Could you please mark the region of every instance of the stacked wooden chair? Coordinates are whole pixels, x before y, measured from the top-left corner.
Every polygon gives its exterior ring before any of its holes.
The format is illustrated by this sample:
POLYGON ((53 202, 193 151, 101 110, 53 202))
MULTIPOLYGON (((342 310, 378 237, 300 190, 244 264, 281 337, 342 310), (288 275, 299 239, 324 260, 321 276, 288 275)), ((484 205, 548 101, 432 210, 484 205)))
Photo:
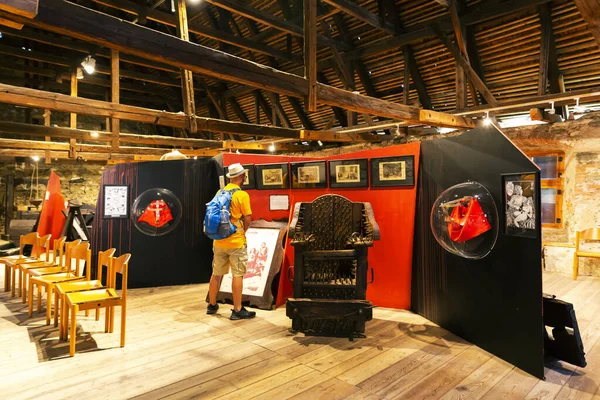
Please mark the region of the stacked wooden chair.
MULTIPOLYGON (((33 232, 28 234, 20 236, 19 255, 9 256, 0 258, 0 263, 4 263, 5 267, 5 291, 11 291, 11 296, 16 297, 16 280, 17 272, 21 264, 30 263, 39 261, 40 257, 39 236, 37 232, 33 232), (33 247, 31 256, 27 257, 23 255, 25 246, 32 245, 33 247)), ((19 288, 18 295, 22 296, 22 284, 19 284, 19 288)))
POLYGON ((126 316, 127 284, 128 274, 128 266, 131 254, 125 254, 117 258, 110 257, 108 262, 107 287, 103 288, 83 290, 70 292, 65 293, 62 303, 61 321, 60 328, 61 338, 66 339, 70 333, 70 356, 74 356, 76 344, 76 324, 78 311, 105 308, 105 332, 114 332, 114 308, 120 306, 121 308, 120 346, 124 348, 125 342, 126 316), (117 273, 121 274, 122 278, 122 291, 120 296, 116 291, 117 273))
POLYGON ((114 307, 121 307, 120 347, 125 346, 126 312, 128 266, 131 255, 125 254, 117 258, 113 257, 116 250, 112 248, 98 253, 97 279, 91 280, 91 252, 89 243, 78 240, 66 243, 66 236, 54 240, 52 252, 50 249, 51 235, 40 236, 35 232, 21 236, 19 256, 0 257, 0 263, 5 263, 5 291, 12 290, 12 297, 16 296, 16 281, 18 277, 18 295, 23 297, 23 303, 28 302, 28 316, 32 317, 35 297, 34 292, 37 287, 37 311, 41 312, 43 290, 46 294, 46 325, 50 324, 54 308, 54 325, 59 328, 59 339, 68 341, 70 332, 70 355, 75 356, 77 311, 83 311, 89 316, 89 310, 96 310, 95 320, 99 320, 101 307, 105 309, 105 332, 114 332, 114 307), (33 246, 32 257, 22 256, 26 245, 33 246), (122 290, 120 295, 116 292, 117 282, 117 274, 121 274, 122 290), (106 285, 101 281, 106 267, 106 285))

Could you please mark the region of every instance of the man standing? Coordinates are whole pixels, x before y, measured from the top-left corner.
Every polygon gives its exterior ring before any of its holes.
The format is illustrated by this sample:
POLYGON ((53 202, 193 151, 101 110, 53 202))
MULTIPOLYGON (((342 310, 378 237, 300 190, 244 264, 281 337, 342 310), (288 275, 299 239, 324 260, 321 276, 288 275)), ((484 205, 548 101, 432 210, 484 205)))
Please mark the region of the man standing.
POLYGON ((227 176, 231 182, 222 190, 233 191, 230 207, 230 219, 232 224, 236 226, 237 230, 234 234, 224 239, 214 241, 213 248, 213 270, 209 287, 209 304, 207 308, 207 314, 216 314, 219 307, 216 301, 223 275, 227 274, 231 268, 233 278, 232 285, 232 293, 234 305, 230 319, 233 320, 246 319, 255 317, 256 313, 245 309, 242 305, 243 278, 246 273, 248 259, 245 233, 250 226, 252 214, 249 195, 240 189, 244 182, 246 173, 241 164, 237 163, 229 166, 227 176))

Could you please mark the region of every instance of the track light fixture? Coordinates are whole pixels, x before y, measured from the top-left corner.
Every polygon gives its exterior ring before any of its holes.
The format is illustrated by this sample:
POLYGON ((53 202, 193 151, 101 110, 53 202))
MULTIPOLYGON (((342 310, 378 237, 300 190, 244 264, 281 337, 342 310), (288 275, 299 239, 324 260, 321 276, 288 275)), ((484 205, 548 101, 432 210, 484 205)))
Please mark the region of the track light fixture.
POLYGON ((268 149, 269 149, 270 152, 274 152, 275 151, 275 147, 274 144, 271 144, 268 149))
POLYGON ((574 107, 574 111, 580 113, 584 113, 586 110, 586 108, 582 106, 580 106, 579 101, 580 100, 579 98, 575 98, 576 102, 576 106, 574 107))
POLYGON ((82 68, 80 68, 78 67, 76 71, 76 78, 79 79, 83 79, 84 77, 82 68))
POLYGON ((90 55, 88 55, 82 62, 81 64, 82 66, 88 74, 93 74, 95 71, 96 60, 90 55))
POLYGON ((491 124, 491 120, 489 116, 489 111, 486 111, 486 115, 484 119, 483 118, 483 123, 486 127, 487 126, 491 124))

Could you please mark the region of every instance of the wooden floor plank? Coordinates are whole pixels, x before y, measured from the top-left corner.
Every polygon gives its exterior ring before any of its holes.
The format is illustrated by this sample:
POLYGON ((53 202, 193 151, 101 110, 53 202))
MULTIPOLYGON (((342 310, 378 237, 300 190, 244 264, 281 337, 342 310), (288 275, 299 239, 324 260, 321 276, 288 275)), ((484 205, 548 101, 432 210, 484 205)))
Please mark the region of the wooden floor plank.
MULTIPOLYGON (((68 357, 68 344, 57 340, 57 328, 45 325, 44 312, 27 319, 27 308, 9 293, 0 292, 0 379, 3 398, 17 399, 36 398, 67 399, 106 398, 181 399, 212 398, 235 399, 263 398, 267 399, 439 399, 600 399, 600 278, 582 277, 574 282, 567 274, 543 273, 544 288, 564 300, 574 302, 589 364, 587 368, 576 368, 561 362, 550 363, 546 371, 547 381, 541 381, 453 335, 422 317, 407 311, 379 308, 374 309, 373 320, 367 324, 366 338, 353 340, 292 334, 288 330, 291 324, 283 308, 272 311, 257 310, 257 318, 245 321, 229 321, 230 305, 222 305, 217 316, 206 315, 206 284, 129 290, 127 346, 119 348, 119 312, 117 308, 115 333, 105 335, 103 318, 98 322, 92 317, 78 316, 78 352, 74 358, 68 357)), ((0 268, 0 282, 4 268, 0 268)))

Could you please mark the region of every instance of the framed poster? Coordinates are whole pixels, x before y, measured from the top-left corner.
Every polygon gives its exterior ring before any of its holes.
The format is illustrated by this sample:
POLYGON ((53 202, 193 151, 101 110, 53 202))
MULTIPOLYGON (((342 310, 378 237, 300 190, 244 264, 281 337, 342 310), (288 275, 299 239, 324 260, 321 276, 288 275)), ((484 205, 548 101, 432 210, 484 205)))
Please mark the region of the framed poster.
POLYGON ((109 184, 103 186, 103 219, 125 219, 129 218, 129 185, 107 185, 109 184))
MULTIPOLYGON (((254 166, 253 164, 245 164, 241 166, 245 169, 246 174, 244 182, 241 188, 245 190, 250 189, 256 189, 255 173, 254 166)), ((225 167, 225 174, 229 173, 228 172, 228 167, 225 167)), ((226 178, 228 184, 230 182, 229 178, 226 178)))
MULTIPOLYGON (((263 309, 271 309, 275 301, 272 290, 273 282, 280 270, 283 262, 284 250, 283 245, 285 241, 288 224, 280 222, 269 222, 262 220, 254 220, 246 233, 248 261, 246 274, 243 281, 242 301, 263 309)), ((232 302, 232 275, 229 273, 223 277, 217 297, 218 301, 232 302)))
POLYGON ((255 165, 256 183, 256 189, 267 190, 285 189, 289 188, 289 178, 288 163, 283 163, 281 164, 263 164, 255 165))
POLYGON ((327 188, 326 161, 318 161, 316 162, 300 162, 291 164, 292 188, 296 189, 327 188))
POLYGON ((329 161, 329 180, 331 188, 343 188, 368 187, 368 159, 356 159, 352 160, 341 160, 329 161))
POLYGON ((375 158, 371 159, 371 187, 409 186, 414 186, 414 155, 408 156, 399 156, 380 158, 375 158))
POLYGON ((502 207, 503 223, 502 221, 503 233, 506 235, 530 238, 536 238, 538 234, 538 217, 539 213, 538 206, 538 192, 539 172, 525 172, 527 173, 507 174, 502 174, 502 207))

